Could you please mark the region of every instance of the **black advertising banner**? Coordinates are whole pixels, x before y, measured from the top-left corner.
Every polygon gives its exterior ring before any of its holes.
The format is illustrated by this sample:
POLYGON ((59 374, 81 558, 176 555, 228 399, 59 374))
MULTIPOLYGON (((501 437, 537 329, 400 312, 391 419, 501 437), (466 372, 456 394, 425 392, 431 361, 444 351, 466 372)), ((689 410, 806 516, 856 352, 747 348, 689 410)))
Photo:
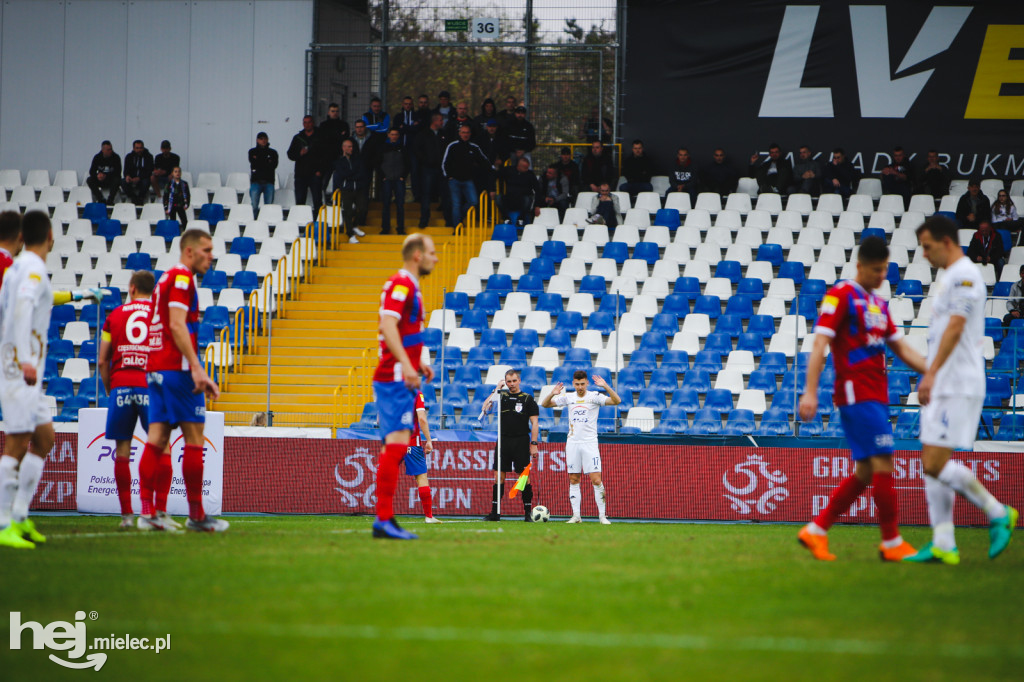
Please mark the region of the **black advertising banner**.
POLYGON ((624 139, 642 138, 666 170, 678 147, 685 145, 700 166, 709 161, 714 147, 723 147, 732 163, 744 174, 752 152, 765 152, 770 142, 778 142, 787 155, 805 143, 827 160, 830 149, 841 146, 864 174, 875 174, 890 161, 887 154, 898 144, 921 163, 928 149, 937 148, 954 177, 1024 178, 1024 2, 993 2, 959 5, 903 0, 865 4, 833 1, 810 4, 789 4, 766 0, 695 1, 629 0, 627 19, 624 139))

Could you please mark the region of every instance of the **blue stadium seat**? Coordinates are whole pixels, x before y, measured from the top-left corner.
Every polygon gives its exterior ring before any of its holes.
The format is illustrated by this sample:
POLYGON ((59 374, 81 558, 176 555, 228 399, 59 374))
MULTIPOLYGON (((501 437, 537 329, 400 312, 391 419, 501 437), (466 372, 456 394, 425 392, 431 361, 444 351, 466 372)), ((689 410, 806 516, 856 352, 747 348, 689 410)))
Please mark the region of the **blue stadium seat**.
POLYGON ((904 397, 908 396, 911 391, 910 379, 909 375, 903 374, 895 374, 888 376, 888 385, 889 391, 895 391, 899 396, 904 397))
POLYGON ((52 357, 47 357, 45 361, 43 379, 44 383, 48 383, 53 380, 59 378, 60 373, 59 364, 56 358, 52 357))
POLYGON ((730 390, 726 389, 712 389, 706 394, 704 408, 712 410, 719 414, 724 414, 730 412, 733 408, 732 394, 730 390))
MULTIPOLYGON (((657 366, 656 354, 652 351, 648 350, 636 350, 630 355, 628 367, 637 369, 643 372, 653 372, 657 366)), ((622 376, 620 372, 620 381, 622 376)))
POLYGON ((689 300, 684 293, 670 293, 664 300, 662 307, 662 312, 668 314, 673 314, 679 319, 684 318, 690 311, 689 300))
POLYGON ((783 262, 782 246, 778 244, 763 244, 758 247, 757 251, 756 260, 770 262, 775 267, 780 267, 783 262))
POLYGON ((221 329, 228 327, 230 323, 230 317, 227 308, 223 306, 215 305, 207 308, 203 315, 203 321, 211 325, 218 334, 221 329))
POLYGON ((616 406, 605 405, 599 409, 598 420, 598 429, 600 433, 607 433, 614 432, 616 422, 618 414, 616 406))
POLYGON ((704 348, 698 353, 716 353, 720 356, 726 356, 733 350, 732 341, 730 334, 725 332, 715 331, 706 338, 704 348))
POLYGON ((539 410, 539 428, 550 431, 555 429, 556 423, 553 408, 545 408, 541 407, 539 410))
MULTIPOLYGON (((105 315, 122 304, 122 294, 120 288, 113 286, 108 286, 104 289, 110 293, 104 296, 101 306, 105 315)), ((159 280, 158 271, 154 271, 154 276, 157 282, 159 280)))
POLYGON ((689 413, 695 413, 700 408, 699 393, 695 387, 689 386, 685 386, 674 391, 671 397, 671 404, 670 413, 674 411, 689 413))
MULTIPOLYGON (((465 365, 456 366, 454 375, 451 384, 459 384, 467 386, 475 386, 480 382, 482 368, 489 367, 493 360, 489 362, 478 353, 472 363, 469 358, 465 365)), ((447 389, 446 391, 446 400, 447 398, 447 389)), ((472 351, 477 349, 469 349, 472 351)))
POLYGON ((795 411, 796 399, 798 396, 795 391, 780 389, 775 393, 770 407, 783 411, 788 415, 793 415, 795 411))
POLYGON ((590 293, 596 300, 600 300, 606 293, 607 289, 607 283, 604 277, 600 275, 584 275, 581 281, 579 289, 579 293, 590 293))
POLYGON ((628 303, 624 294, 605 294, 601 299, 599 310, 601 312, 607 312, 616 315, 624 314, 628 309, 628 303))
POLYGON ((105 238, 107 242, 111 242, 114 238, 123 234, 123 225, 119 220, 109 219, 100 220, 96 225, 96 234, 105 238))
POLYGON ((997 282, 994 286, 992 295, 995 297, 1004 297, 1009 296, 1013 283, 1011 282, 997 282))
POLYGON ((427 327, 422 333, 425 346, 433 353, 439 352, 443 339, 443 334, 440 329, 427 327))
POLYGON ((676 279, 673 292, 685 296, 687 300, 691 302, 696 300, 701 294, 701 288, 699 280, 695 277, 683 276, 676 279))
POLYGON ((996 230, 1002 239, 1004 250, 1007 254, 1014 247, 1015 235, 1010 232, 1010 230, 1004 229, 998 229, 996 230))
POLYGON ((752 315, 748 323, 747 332, 751 333, 755 333, 759 335, 764 339, 769 339, 775 334, 775 325, 774 318, 769 315, 752 315))
POLYGON ((555 368, 552 374, 552 383, 562 383, 568 387, 568 392, 572 393, 571 385, 574 373, 578 370, 582 370, 586 371, 590 368, 577 365, 564 364, 555 368))
POLYGON ((461 315, 469 309, 469 302, 468 295, 464 292, 446 292, 444 296, 444 309, 451 310, 457 315, 461 315))
POLYGON ((734 294, 727 300, 725 314, 737 315, 743 319, 748 319, 752 317, 754 313, 753 306, 753 302, 751 298, 744 294, 734 294))
POLYGON ((761 301, 764 297, 764 284, 761 279, 753 278, 741 278, 737 286, 737 294, 746 296, 752 301, 756 302, 761 301))
POLYGON ((183 233, 181 227, 177 220, 171 220, 165 219, 157 222, 154 233, 157 236, 163 237, 168 244, 176 237, 180 236, 183 233))
POLYGON ((73 384, 72 380, 68 378, 56 377, 48 381, 46 389, 46 394, 54 397, 59 401, 63 401, 68 399, 74 395, 73 384))
POLYGON ((489 328, 489 322, 487 313, 482 310, 475 309, 469 311, 463 315, 460 324, 461 327, 473 329, 477 334, 482 333, 483 330, 489 328))
POLYGON ((711 320, 716 320, 722 312, 721 301, 718 296, 710 295, 699 295, 695 301, 693 311, 696 314, 707 314, 711 320))
POLYGON ((739 335, 736 346, 736 350, 750 351, 755 358, 760 358, 765 352, 764 340, 760 334, 748 332, 744 332, 739 335))
POLYGON ((546 312, 552 315, 560 315, 563 311, 562 295, 555 293, 542 293, 538 298, 536 309, 537 311, 546 312))
POLYGON ((923 298, 924 294, 922 281, 913 279, 903 279, 896 288, 895 295, 903 295, 908 297, 916 303, 919 303, 923 298))
POLYGON ((995 356, 992 362, 992 366, 991 371, 995 373, 1004 373, 1019 378, 1020 374, 1019 369, 1019 365, 1022 358, 1020 354, 1015 355, 1011 352, 1001 352, 995 356))
POLYGON ((208 322, 203 321, 198 325, 197 334, 197 344, 200 351, 203 351, 209 344, 214 342, 216 338, 216 329, 208 322))
MULTIPOLYGON (((76 396, 90 402, 96 401, 97 397, 97 376, 94 372, 94 374, 80 382, 76 396)), ((102 381, 99 381, 99 394, 106 395, 102 381)))
POLYGON ((527 270, 527 274, 535 275, 544 280, 550 279, 555 273, 554 263, 551 258, 541 256, 532 259, 527 270))
POLYGON ((480 340, 478 345, 494 352, 500 352, 507 347, 506 332, 502 329, 489 328, 482 331, 480 340))
POLYGON ((229 253, 237 255, 244 261, 256 253, 255 239, 248 237, 240 236, 234 238, 231 242, 229 249, 229 253))
POLYGON ((891 287, 895 288, 901 279, 901 276, 899 264, 895 262, 889 262, 887 274, 886 278, 889 282, 891 287))
POLYGON ((805 267, 803 263, 798 261, 785 261, 779 267, 778 278, 792 279, 798 285, 802 284, 805 277, 805 267))
POLYGON ((919 435, 919 412, 916 410, 900 410, 896 423, 893 429, 893 434, 896 439, 917 439, 919 435))
MULTIPOLYGON (((479 345, 469 349, 466 359, 464 367, 477 370, 479 372, 485 371, 494 364, 494 352, 492 349, 479 345)), ((474 384, 479 383, 480 379, 478 374, 470 383, 474 384)), ((458 370, 455 375, 458 377, 458 370)), ((461 380, 456 377, 456 381, 461 380)))
POLYGON ((223 204, 212 203, 204 204, 200 207, 199 220, 206 220, 213 229, 219 222, 225 220, 226 215, 223 204))
POLYGON ((664 391, 649 388, 640 391, 635 404, 636 407, 646 407, 651 408, 654 412, 659 413, 665 410, 667 406, 664 391))
POLYGON ((638 259, 645 260, 649 265, 653 266, 660 258, 659 247, 657 243, 653 242, 640 242, 634 247, 633 258, 638 259))
POLYGON ((742 278, 742 266, 738 261, 728 260, 722 260, 717 263, 714 276, 720 278, 724 278, 729 279, 735 286, 742 278))
POLYGON ((721 433, 722 425, 719 414, 716 410, 705 407, 697 411, 694 417, 694 422, 689 432, 692 435, 715 435, 721 433))
POLYGON ((821 419, 820 413, 814 416, 810 421, 799 421, 799 435, 803 437, 817 437, 822 435, 824 429, 824 425, 821 419))
POLYGON ((76 321, 76 309, 71 303, 56 306, 53 306, 51 314, 51 322, 56 321, 62 329, 67 322, 76 321))
POLYGON ((73 342, 69 340, 65 340, 61 339, 53 343, 48 346, 48 358, 53 358, 56 363, 63 364, 67 359, 75 357, 75 350, 73 342))
POLYGON ((568 256, 567 249, 565 242, 549 240, 542 243, 540 256, 548 258, 555 263, 559 264, 568 256))
POLYGON ((512 246, 512 244, 518 240, 518 232, 516 226, 510 223, 495 224, 492 234, 491 240, 500 241, 504 242, 506 248, 512 246))
POLYGON ((474 303, 473 310, 483 310, 489 316, 493 315, 496 311, 500 309, 502 303, 499 292, 495 290, 486 290, 477 294, 474 303))
POLYGON ((769 397, 775 394, 777 388, 776 377, 774 373, 767 369, 757 368, 750 373, 746 388, 754 390, 761 390, 769 397))
POLYGON ((586 329, 596 330, 600 331, 603 335, 609 335, 615 328, 615 319, 613 314, 599 311, 595 311, 590 315, 586 329))
POLYGON ((710 376, 708 371, 697 368, 695 361, 694 369, 686 373, 680 388, 690 388, 695 390, 701 394, 707 393, 711 388, 710 376))
POLYGON ((546 373, 543 367, 535 366, 522 366, 521 382, 523 386, 527 387, 531 390, 540 390, 543 386, 547 385, 547 378, 546 373))
POLYGON ((60 422, 73 422, 78 420, 78 413, 81 408, 85 408, 89 406, 89 402, 87 399, 74 396, 64 400, 61 411, 56 420, 60 422))
POLYGON ((95 227, 100 222, 108 218, 107 207, 104 203, 98 202, 88 202, 83 209, 83 218, 90 220, 95 227))
POLYGON ((528 360, 524 349, 517 347, 505 347, 499 349, 500 353, 499 363, 512 366, 512 367, 521 369, 526 366, 528 360))
POLYGON ((754 414, 751 410, 741 409, 734 409, 728 415, 725 425, 722 430, 722 435, 751 435, 756 427, 754 419, 754 414))
POLYGON ((1011 413, 1005 415, 1000 421, 999 428, 995 440, 1004 441, 1013 441, 1024 440, 1024 413, 1011 413))
POLYGON ((537 275, 527 273, 520 277, 517 286, 516 291, 530 294, 534 298, 544 293, 544 280, 537 275))
POLYGON ((735 338, 743 333, 742 317, 740 315, 731 313, 724 313, 719 318, 715 326, 715 333, 727 334, 730 338, 735 338))
POLYGON ((843 429, 840 417, 838 412, 834 411, 831 415, 829 421, 822 434, 824 437, 841 438, 845 438, 845 433, 843 429))
POLYGON ((875 237, 886 241, 886 234, 884 229, 880 228, 869 228, 871 227, 865 229, 861 232, 860 239, 861 244, 866 239, 870 237, 875 237))
POLYGON ((214 269, 210 269, 203 275, 200 286, 211 290, 215 295, 219 294, 222 290, 228 286, 228 278, 226 272, 214 269))
POLYGON ((649 385, 650 389, 658 390, 664 392, 673 392, 679 387, 678 380, 678 372, 674 369, 662 367, 654 370, 651 374, 651 379, 649 385))
POLYGON ((807 373, 804 368, 798 371, 790 370, 784 373, 781 381, 780 390, 785 391, 793 391, 802 392, 805 386, 807 373))
POLYGON ((552 347, 558 349, 560 353, 566 353, 572 345, 571 333, 565 329, 561 329, 553 328, 546 333, 543 346, 548 347, 552 347))
POLYGON ((589 368, 592 363, 591 355, 589 350, 585 348, 574 348, 568 349, 565 354, 564 364, 573 366, 582 369, 589 368))
POLYGON ((820 303, 828 289, 831 283, 826 283, 825 280, 808 278, 802 283, 799 294, 803 296, 813 297, 816 302, 820 303))
POLYGON ((105 317, 105 313, 99 305, 92 303, 83 306, 79 315, 79 320, 87 322, 91 330, 95 331, 98 323, 97 320, 99 317, 99 324, 102 324, 105 317))
MULTIPOLYGON (((605 367, 588 367, 588 374, 591 378, 594 376, 599 376, 605 380, 610 386, 613 385, 614 381, 611 370, 605 367)), ((592 387, 599 392, 603 392, 604 389, 596 387, 592 387)))
POLYGON ((80 358, 87 359, 91 364, 96 362, 97 356, 97 344, 95 339, 89 339, 82 342, 78 349, 78 357, 80 358))
POLYGON ((977 440, 993 440, 996 436, 996 428, 994 422, 996 418, 1001 417, 1001 413, 983 412, 979 421, 977 436, 977 440))
POLYGON ((668 349, 667 340, 665 336, 656 332, 645 332, 642 336, 639 348, 643 350, 651 350, 657 353, 665 353, 668 349))
POLYGON ((237 271, 232 280, 232 284, 233 288, 241 289, 246 297, 247 297, 254 291, 260 288, 259 275, 254 271, 237 271))
POLYGON ((788 419, 788 414, 770 407, 762 416, 761 423, 757 430, 755 431, 755 435, 766 436, 789 436, 793 434, 788 419))
POLYGON ((662 208, 657 211, 652 224, 658 226, 664 226, 673 230, 678 228, 681 224, 679 210, 672 208, 662 208))
POLYGON ((622 265, 629 257, 628 243, 611 241, 606 243, 602 252, 602 257, 614 259, 618 265, 622 265))
POLYGON ((793 299, 790 308, 790 314, 803 316, 810 322, 814 322, 817 318, 817 313, 818 303, 813 296, 800 295, 793 299))
POLYGON ((659 313, 653 316, 650 331, 672 336, 679 331, 679 326, 677 317, 673 314, 659 313))
MULTIPOLYGON (((662 354, 661 364, 661 368, 665 369, 669 369, 677 373, 685 373, 689 368, 689 357, 687 351, 677 350, 669 350, 662 354)), ((635 358, 637 350, 632 357, 635 358)))
POLYGON ((994 317, 989 317, 985 319, 985 335, 991 337, 997 345, 1004 337, 1002 326, 1002 320, 994 317))
POLYGON ((985 406, 1002 406, 1003 401, 1009 399, 1012 394, 1012 389, 1010 377, 1002 375, 988 375, 986 379, 986 389, 985 406))
POLYGON ((510 275, 504 274, 493 274, 488 277, 485 290, 497 293, 502 298, 513 291, 512 280, 510 275))
POLYGON ((536 329, 520 329, 513 332, 512 340, 510 346, 520 348, 527 353, 532 353, 539 345, 539 335, 536 329))
POLYGON ((562 329, 567 330, 574 335, 578 333, 583 327, 582 313, 576 311, 564 311, 559 313, 556 320, 555 329, 562 329))
POLYGON ((450 405, 455 409, 459 409, 467 407, 470 401, 467 386, 464 384, 452 384, 444 394, 444 398, 445 404, 450 405))
POLYGON ((785 354, 781 352, 765 352, 760 361, 758 367, 772 372, 777 375, 782 374, 788 370, 787 360, 785 354))

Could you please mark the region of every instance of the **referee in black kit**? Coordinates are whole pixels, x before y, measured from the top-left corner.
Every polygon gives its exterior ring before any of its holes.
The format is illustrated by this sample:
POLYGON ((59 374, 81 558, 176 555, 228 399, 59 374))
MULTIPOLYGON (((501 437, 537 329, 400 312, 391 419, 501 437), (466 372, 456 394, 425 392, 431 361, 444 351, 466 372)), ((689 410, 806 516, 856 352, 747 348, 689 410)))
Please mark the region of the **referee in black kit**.
MULTIPOLYGON (((539 408, 532 394, 520 391, 520 371, 513 369, 506 371, 504 381, 499 382, 494 393, 487 398, 483 406, 484 414, 491 408, 495 394, 501 394, 500 408, 501 470, 497 471, 499 465, 495 457, 496 482, 493 488, 491 512, 483 519, 489 521, 499 521, 498 504, 499 495, 504 495, 504 482, 506 474, 513 471, 519 474, 530 464, 532 456, 538 455, 539 429, 539 408)), ((525 521, 531 522, 533 491, 532 484, 528 481, 522 493, 525 521)))

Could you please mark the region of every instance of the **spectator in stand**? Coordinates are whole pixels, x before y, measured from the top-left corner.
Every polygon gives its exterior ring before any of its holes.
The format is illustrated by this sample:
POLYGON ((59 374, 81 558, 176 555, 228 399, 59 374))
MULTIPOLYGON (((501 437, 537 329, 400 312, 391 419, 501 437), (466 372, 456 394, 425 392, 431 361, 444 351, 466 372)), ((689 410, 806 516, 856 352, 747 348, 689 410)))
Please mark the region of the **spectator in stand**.
POLYGON ((374 148, 371 142, 372 138, 363 119, 355 121, 351 138, 354 142, 356 146, 356 151, 362 154, 366 154, 374 148))
POLYGON ((813 158, 812 150, 806 145, 802 145, 799 149, 797 161, 793 165, 793 171, 794 179, 791 191, 795 193, 802 193, 817 196, 821 190, 822 169, 817 160, 813 158))
POLYGON ((507 96, 505 102, 505 109, 497 113, 496 119, 503 133, 505 129, 515 119, 515 113, 518 103, 515 97, 507 96))
POLYGON ((761 161, 759 153, 754 153, 750 158, 749 174, 756 179, 760 193, 767 193, 788 194, 789 190, 793 183, 793 170, 791 164, 782 154, 779 145, 773 142, 769 146, 767 159, 761 161))
POLYGON ((983 265, 992 264, 996 271, 997 281, 1001 274, 1006 254, 1001 236, 996 231, 988 220, 984 220, 979 223, 978 227, 968 247, 967 255, 973 262, 983 265))
POLYGON ((349 243, 358 243, 358 238, 366 235, 359 227, 358 217, 367 215, 366 198, 364 190, 367 180, 362 158, 355 150, 355 144, 350 138, 341 142, 341 154, 334 164, 333 185, 340 192, 343 222, 349 237, 349 243))
POLYGON ((1006 305, 1008 312, 1003 319, 1003 326, 1008 328, 1014 319, 1021 319, 1024 315, 1024 265, 1021 265, 1019 272, 1020 278, 1011 288, 1006 305))
POLYGON ((472 141, 472 124, 465 124, 459 130, 459 139, 447 144, 442 161, 442 173, 447 178, 451 204, 451 218, 453 228, 464 221, 468 208, 479 205, 474 179, 480 169, 488 166, 489 162, 480 147, 472 141))
POLYGON ((571 196, 570 191, 570 183, 568 177, 559 173, 556 167, 553 165, 546 168, 542 184, 543 205, 546 207, 557 208, 560 222, 561 223, 569 206, 571 196))
POLYGON ((495 196, 497 174, 509 156, 506 140, 499 130, 496 120, 492 118, 485 122, 483 132, 478 139, 477 142, 490 164, 489 168, 481 169, 476 179, 477 186, 490 193, 492 200, 495 196))
POLYGON ((188 223, 187 212, 190 208, 190 192, 188 183, 181 179, 181 167, 175 167, 172 171, 163 196, 163 201, 165 216, 169 219, 177 219, 183 231, 188 223))
MULTIPOLYGON (((325 148, 325 159, 328 169, 332 169, 341 152, 341 142, 350 136, 349 124, 340 117, 340 106, 333 102, 328 105, 327 118, 323 120, 318 129, 324 138, 325 148)), ((328 188, 329 182, 325 174, 323 184, 326 202, 331 203, 328 188)))
POLYGON ((593 141, 591 149, 582 161, 580 174, 583 187, 597 193, 601 184, 614 185, 618 179, 618 175, 611 159, 611 155, 600 141, 593 141))
POLYGON ((968 191, 960 198, 956 211, 956 216, 962 228, 967 229, 978 229, 983 222, 990 222, 992 218, 990 201, 980 190, 980 182, 973 178, 968 181, 968 191))
POLYGON ((608 119, 601 116, 598 107, 592 107, 589 114, 584 118, 579 138, 584 139, 588 142, 600 141, 604 143, 610 143, 612 140, 612 133, 613 123, 608 119))
POLYGON ((597 196, 592 198, 589 209, 590 218, 589 219, 591 223, 605 224, 610 228, 614 228, 618 225, 619 217, 621 213, 618 197, 611 193, 610 186, 608 182, 602 182, 599 186, 597 196))
POLYGON ((568 182, 570 203, 574 203, 580 189, 581 180, 579 167, 573 159, 572 152, 570 147, 561 147, 559 154, 559 159, 549 167, 555 168, 559 175, 566 178, 568 182))
POLYGON ((892 162, 881 170, 882 194, 895 194, 903 197, 904 205, 908 204, 913 192, 912 170, 902 147, 895 147, 892 156, 892 162))
POLYGON ((412 96, 405 96, 402 101, 401 109, 392 117, 393 126, 399 130, 401 142, 409 169, 407 177, 407 184, 411 186, 414 200, 419 201, 419 185, 418 168, 415 156, 413 152, 413 144, 416 134, 425 127, 423 120, 414 108, 412 96))
POLYGON ((523 156, 529 160, 532 168, 532 160, 531 153, 536 146, 536 134, 534 126, 526 118, 526 107, 517 105, 514 112, 514 119, 505 127, 504 132, 511 153, 515 156, 523 156))
POLYGON ((129 200, 136 205, 143 205, 148 197, 153 169, 154 161, 152 154, 146 149, 142 140, 134 140, 132 151, 125 156, 124 163, 124 178, 121 184, 122 191, 129 200))
POLYGON ((451 224, 447 189, 444 185, 444 178, 441 170, 445 147, 441 133, 444 118, 438 113, 433 113, 428 128, 415 138, 414 148, 420 175, 420 203, 421 209, 419 228, 423 229, 428 226, 430 218, 430 205, 433 195, 440 194, 442 201, 442 206, 447 224, 451 224))
POLYGON ((847 199, 853 193, 853 189, 860 177, 858 170, 845 158, 845 151, 841 148, 835 148, 832 153, 832 159, 825 167, 822 174, 822 193, 836 193, 847 199))
POLYGON ((317 216, 323 201, 323 177, 326 154, 324 139, 316 127, 312 116, 307 115, 303 119, 303 129, 294 135, 287 153, 288 158, 295 162, 294 174, 296 203, 300 205, 305 204, 308 191, 312 194, 314 216, 317 216))
POLYGON ((155 156, 154 161, 153 170, 151 176, 151 185, 153 190, 157 197, 162 197, 163 191, 169 180, 170 174, 174 167, 180 166, 180 157, 171 151, 171 143, 167 140, 163 140, 160 145, 161 153, 155 156))
POLYGON ((687 148, 682 147, 677 150, 675 162, 669 176, 669 193, 676 192, 685 192, 689 194, 691 202, 695 201, 698 192, 697 181, 697 173, 687 148))
POLYGON ((391 127, 391 121, 390 116, 383 110, 381 98, 377 97, 373 97, 370 102, 370 110, 363 114, 362 119, 371 135, 380 137, 381 142, 386 136, 388 131, 391 127))
POLYGON ((269 146, 269 138, 267 132, 261 132, 257 134, 256 145, 248 151, 248 157, 250 168, 250 195, 253 211, 257 211, 261 195, 265 204, 274 204, 276 171, 279 161, 278 152, 269 146))
POLYGON ((455 114, 449 117, 448 121, 443 130, 443 136, 446 144, 458 140, 460 128, 464 125, 470 125, 473 130, 473 136, 474 142, 477 135, 477 130, 472 120, 469 116, 469 109, 468 104, 464 101, 459 101, 455 106, 455 114))
POLYGON ((473 118, 473 122, 476 128, 475 132, 475 136, 482 136, 485 131, 487 121, 492 120, 496 121, 497 111, 495 103, 493 99, 488 97, 483 102, 481 106, 480 114, 473 118))
MULTIPOLYGON (((373 161, 376 157, 376 150, 379 146, 375 137, 368 132, 364 121, 360 119, 354 122, 352 139, 356 146, 356 152, 363 158, 366 175, 365 183, 360 191, 364 193, 366 200, 363 205, 368 206, 374 172, 373 161)), ((366 225, 366 209, 358 216, 358 225, 366 225)))
POLYGON ((998 192, 996 201, 991 206, 991 218, 993 225, 997 230, 1004 229, 1013 233, 1014 243, 1019 244, 1019 237, 1024 221, 1020 220, 1014 204, 1005 189, 1002 189, 998 192))
POLYGON ((939 163, 939 153, 935 150, 929 150, 927 154, 927 161, 921 173, 921 181, 919 185, 919 190, 924 193, 931 194, 935 199, 940 200, 948 193, 951 185, 951 179, 948 167, 939 163))
POLYGON ((450 117, 454 113, 450 101, 450 93, 446 90, 442 90, 438 96, 438 105, 432 112, 442 116, 442 127, 447 124, 450 117))
POLYGON ((622 174, 627 181, 621 185, 621 190, 629 193, 631 202, 635 202, 637 195, 641 192, 653 191, 651 180, 654 174, 654 167, 649 157, 645 155, 643 140, 635 139, 632 144, 632 154, 622 162, 622 174))
POLYGON ((524 157, 520 157, 515 166, 509 166, 503 169, 503 176, 505 192, 498 197, 499 208, 509 221, 516 219, 519 226, 531 223, 535 214, 539 214, 539 207, 535 207, 535 203, 539 190, 537 179, 530 168, 530 162, 524 157))
POLYGON ((120 156, 113 151, 111 142, 105 139, 101 144, 101 151, 93 157, 86 182, 91 191, 94 201, 113 205, 120 186, 120 180, 122 168, 120 156), (108 194, 105 199, 103 194, 105 189, 108 194))
POLYGON ((400 131, 394 128, 389 131, 386 140, 382 145, 378 154, 376 166, 382 181, 383 191, 383 205, 381 234, 391 234, 390 212, 392 200, 396 203, 397 234, 404 235, 405 231, 404 223, 405 181, 409 171, 408 160, 402 144, 400 131))
POLYGON ((715 192, 723 196, 727 195, 735 191, 738 185, 739 174, 727 158, 723 148, 716 148, 713 152, 713 158, 712 163, 702 168, 699 174, 700 186, 704 191, 715 192))

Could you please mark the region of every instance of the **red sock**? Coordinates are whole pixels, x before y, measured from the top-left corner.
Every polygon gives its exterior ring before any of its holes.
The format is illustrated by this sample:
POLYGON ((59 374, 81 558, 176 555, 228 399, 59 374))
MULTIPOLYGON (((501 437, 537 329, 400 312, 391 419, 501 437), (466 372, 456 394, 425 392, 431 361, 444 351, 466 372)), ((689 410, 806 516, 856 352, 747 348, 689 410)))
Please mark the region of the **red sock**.
POLYGON ((851 475, 842 481, 838 487, 834 490, 827 506, 813 522, 826 531, 836 522, 841 514, 845 513, 860 494, 865 490, 866 486, 855 476, 851 475))
POLYGON ((424 511, 424 516, 428 518, 432 517, 432 504, 431 491, 429 485, 427 486, 422 486, 418 488, 419 495, 422 507, 424 511))
POLYGON ((872 480, 874 501, 878 509, 880 530, 883 540, 891 540, 899 536, 898 519, 898 503, 896 494, 893 487, 892 474, 879 472, 873 474, 872 480))
POLYGON ((393 498, 396 488, 399 470, 398 466, 407 451, 407 444, 394 443, 385 445, 380 455, 376 476, 376 488, 377 504, 376 509, 378 520, 383 521, 391 520, 394 516, 393 507, 393 498))
POLYGON ((115 457, 115 464, 114 468, 115 478, 122 515, 128 515, 133 514, 131 494, 131 483, 130 462, 129 458, 115 457))
POLYGON ((182 466, 183 475, 189 507, 189 517, 195 521, 202 521, 205 517, 205 512, 202 505, 203 493, 203 447, 198 445, 185 445, 182 466))
POLYGON ((171 457, 169 453, 162 453, 158 459, 155 476, 155 507, 157 511, 167 512, 167 500, 173 477, 171 457))
POLYGON ((152 516, 154 512, 154 495, 155 473, 160 451, 156 446, 151 443, 147 442, 140 460, 139 468, 140 480, 141 514, 145 516, 152 516))

